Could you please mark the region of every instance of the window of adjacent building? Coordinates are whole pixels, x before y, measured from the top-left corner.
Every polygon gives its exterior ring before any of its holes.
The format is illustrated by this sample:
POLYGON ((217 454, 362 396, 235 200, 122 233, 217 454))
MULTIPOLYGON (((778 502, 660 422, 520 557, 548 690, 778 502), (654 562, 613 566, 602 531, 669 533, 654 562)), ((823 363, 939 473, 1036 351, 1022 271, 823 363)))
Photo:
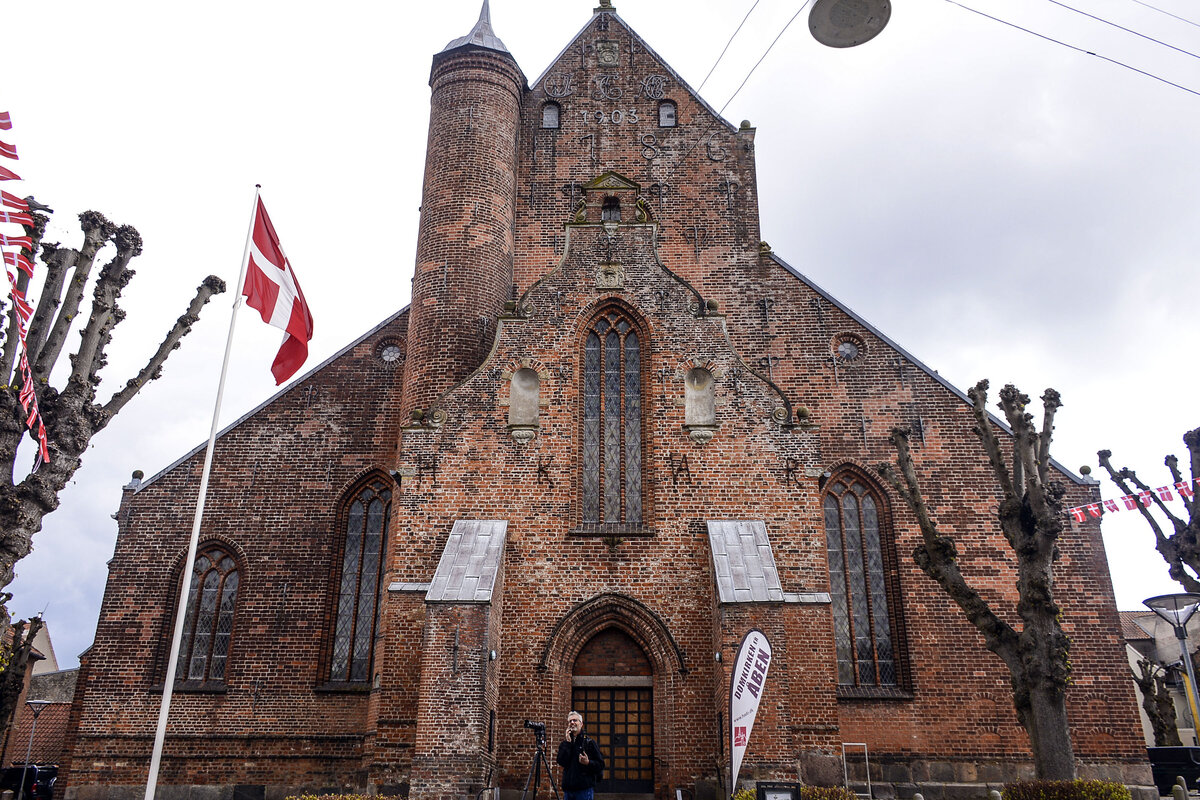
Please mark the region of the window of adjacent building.
POLYGON ((541 127, 545 129, 558 129, 560 126, 560 107, 557 103, 549 102, 543 105, 542 112, 541 127))
POLYGON ((372 648, 378 611, 384 544, 390 510, 391 491, 382 479, 373 479, 354 494, 344 515, 345 529, 329 677, 331 681, 364 682, 369 680, 372 648))
POLYGON ((582 521, 586 524, 613 524, 640 525, 642 521, 642 436, 641 345, 633 323, 620 312, 614 310, 599 316, 585 337, 583 380, 582 521))
POLYGON ((884 544, 881 517, 881 495, 853 474, 831 478, 823 500, 839 685, 860 687, 897 686, 898 680, 892 621, 889 611, 889 596, 884 561, 884 544))
POLYGON ((669 101, 663 101, 659 103, 658 111, 659 127, 675 127, 677 123, 676 120, 676 103, 669 101))
POLYGON ((234 558, 219 545, 207 545, 198 552, 193 569, 176 676, 178 682, 224 682, 232 635, 239 580, 239 575, 234 558))
POLYGON ((602 221, 607 222, 619 222, 621 219, 621 211, 619 201, 616 197, 606 197, 603 202, 602 207, 602 221))

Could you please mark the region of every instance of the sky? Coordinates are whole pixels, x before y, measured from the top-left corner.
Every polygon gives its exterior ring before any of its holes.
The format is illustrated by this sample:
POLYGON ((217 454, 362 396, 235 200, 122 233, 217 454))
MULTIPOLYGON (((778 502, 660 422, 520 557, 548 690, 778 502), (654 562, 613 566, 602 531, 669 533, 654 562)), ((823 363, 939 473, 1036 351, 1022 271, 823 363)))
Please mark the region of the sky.
MULTIPOLYGON (((1169 482, 1163 455, 1185 453, 1180 436, 1200 424, 1195 349, 1199 340, 1200 176, 1200 12, 1183 0, 1069 0, 1070 9, 1052 0, 964 0, 964 5, 1012 23, 1007 25, 946 0, 893 0, 890 23, 876 39, 854 48, 827 48, 810 37, 806 9, 780 34, 804 0, 615 0, 616 11, 695 89, 749 10, 754 10, 700 94, 730 120, 755 124, 762 233, 775 252, 957 386, 1014 383, 1035 397, 1051 385, 1063 394, 1052 452, 1068 468, 1097 467, 1096 450, 1106 448, 1155 487, 1169 482), (777 35, 777 43, 732 101, 735 91, 777 35)), ((442 0, 435 4, 230 0, 185 4, 146 0, 0 2, 0 111, 10 111, 14 129, 0 134, 21 156, 9 165, 26 180, 2 187, 56 208, 46 240, 78 246, 77 213, 91 208, 138 228, 146 244, 122 303, 130 317, 116 330, 99 395, 103 401, 143 364, 208 273, 236 283, 256 182, 312 308, 316 326, 308 366, 315 366, 409 302, 427 129, 430 57, 473 26, 478 0, 442 0)), ((233 292, 216 298, 162 373, 97 437, 10 586, 14 617, 44 612, 61 668, 69 668, 92 640, 116 535, 113 513, 134 469, 151 476, 207 439, 233 292)), ((592 15, 589 0, 492 0, 493 28, 533 82, 592 15)), ((1137 609, 1145 597, 1175 591, 1145 523, 1132 511, 1106 518, 1103 534, 1120 609, 1137 609)), ((268 369, 281 335, 244 312, 239 320, 221 421, 227 425, 277 392, 268 369)), ((1105 480, 1104 497, 1121 495, 1105 480)))

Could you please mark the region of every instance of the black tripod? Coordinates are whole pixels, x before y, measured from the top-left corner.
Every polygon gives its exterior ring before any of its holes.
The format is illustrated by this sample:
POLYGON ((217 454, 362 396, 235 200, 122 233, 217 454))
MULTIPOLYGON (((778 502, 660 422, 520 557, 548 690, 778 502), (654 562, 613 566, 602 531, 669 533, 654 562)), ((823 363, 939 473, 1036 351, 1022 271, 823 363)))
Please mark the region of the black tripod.
POLYGON ((536 748, 522 794, 522 800, 536 800, 538 787, 540 783, 542 766, 545 765, 545 771, 551 787, 554 799, 559 800, 559 793, 555 783, 551 767, 545 755, 546 741, 546 731, 544 723, 532 723, 526 720, 524 727, 534 730, 536 738, 536 748), (532 794, 529 792, 532 786, 532 794))

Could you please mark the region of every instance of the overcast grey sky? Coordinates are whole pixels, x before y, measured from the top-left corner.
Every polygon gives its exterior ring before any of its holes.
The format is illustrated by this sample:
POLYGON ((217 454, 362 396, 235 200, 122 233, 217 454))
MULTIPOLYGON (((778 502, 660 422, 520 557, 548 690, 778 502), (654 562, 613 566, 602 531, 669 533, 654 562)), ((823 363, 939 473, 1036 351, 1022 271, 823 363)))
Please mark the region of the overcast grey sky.
MULTIPOLYGON (((802 12, 724 115, 756 127, 763 236, 777 253, 956 385, 1013 382, 1034 396, 1051 384, 1063 393, 1054 455, 1070 468, 1096 463, 1095 450, 1106 446, 1155 486, 1168 482, 1162 455, 1183 452, 1180 435, 1200 423, 1196 407, 1200 230, 1199 97, 1101 59, 1103 55, 1200 92, 1200 60, 1069 11, 1047 0, 963 0, 971 7, 1098 55, 1074 51, 939 0, 893 0, 892 21, 878 38, 860 47, 836 51, 813 41, 802 12)), ((18 145, 22 182, 3 186, 57 208, 48 240, 78 241, 75 215, 90 207, 141 230, 146 246, 122 305, 132 313, 115 335, 100 395, 105 399, 141 365, 206 274, 236 281, 256 181, 312 307, 316 326, 309 364, 314 366, 409 301, 426 133, 430 57, 474 24, 477 0, 443 0, 435 4, 276 2, 223 0, 187 5, 140 0, 2 3, 0 105, 15 123, 0 139, 18 145)), ((43 609, 64 668, 91 642, 117 530, 111 515, 134 468, 152 475, 206 438, 232 297, 217 300, 156 381, 100 436, 18 572, 11 609, 22 617, 43 609)), ((618 13, 694 87, 700 83, 753 0, 615 0, 618 13)), ((589 19, 595 2, 582 0, 492 0, 493 25, 532 82, 589 19)), ((1104 533, 1120 608, 1135 608, 1151 594, 1176 591, 1141 519, 1125 511, 1106 521, 1104 533)), ((268 371, 280 334, 243 313, 222 420, 227 425, 276 391, 268 371)), ((1153 0, 1182 21, 1131 0, 1070 0, 1073 6, 1193 53, 1200 52, 1200 10, 1183 0, 1153 0)), ((803 0, 762 0, 701 95, 720 109, 803 0)))

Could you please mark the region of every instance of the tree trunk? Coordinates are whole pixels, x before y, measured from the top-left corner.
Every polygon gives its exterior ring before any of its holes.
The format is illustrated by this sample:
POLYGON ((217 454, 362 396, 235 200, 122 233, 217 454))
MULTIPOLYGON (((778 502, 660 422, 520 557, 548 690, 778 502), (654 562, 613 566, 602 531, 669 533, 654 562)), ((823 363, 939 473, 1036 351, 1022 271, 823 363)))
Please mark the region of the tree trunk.
POLYGON ((1075 780, 1076 772, 1066 706, 1066 698, 1063 692, 1051 686, 1042 686, 1029 689, 1030 704, 1027 710, 1025 726, 1031 740, 1037 778, 1043 780, 1075 780))

